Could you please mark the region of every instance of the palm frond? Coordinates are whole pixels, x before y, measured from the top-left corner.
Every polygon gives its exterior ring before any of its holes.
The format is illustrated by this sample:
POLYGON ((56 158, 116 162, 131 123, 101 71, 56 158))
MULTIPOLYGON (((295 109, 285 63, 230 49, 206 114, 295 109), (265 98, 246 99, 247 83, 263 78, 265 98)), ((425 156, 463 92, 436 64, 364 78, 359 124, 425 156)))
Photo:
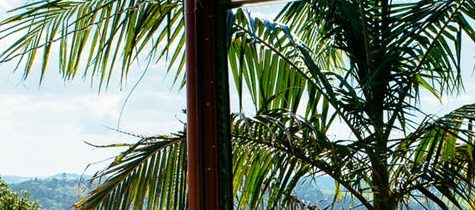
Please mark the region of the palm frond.
MULTIPOLYGON (((246 180, 243 184, 242 188, 250 190, 251 195, 255 197, 255 193, 260 193, 262 198, 265 193, 276 194, 288 193, 302 177, 306 177, 312 174, 322 173, 330 176, 361 204, 371 210, 372 206, 364 195, 368 189, 362 188, 363 181, 367 179, 365 172, 368 163, 352 148, 339 143, 331 142, 327 137, 324 131, 314 127, 312 123, 293 113, 283 110, 273 110, 259 115, 252 118, 248 118, 241 115, 236 118, 232 135, 235 142, 245 148, 238 156, 245 160, 238 160, 247 164, 238 164, 235 175, 235 179, 246 180), (287 188, 259 188, 255 183, 266 183, 273 174, 280 174, 283 178, 286 173, 288 177, 287 188), (261 172, 264 176, 253 177, 249 180, 242 177, 247 170, 253 173, 261 172), (254 167, 256 159, 268 164, 254 167), (274 159, 270 160, 268 155, 272 155, 274 159), (287 172, 291 167, 293 172, 287 172)), ((245 198, 247 191, 236 191, 240 202, 252 202, 245 198)), ((235 184, 235 188, 241 186, 235 184)), ((267 206, 272 208, 275 206, 267 206)))
POLYGON ((316 55, 314 51, 306 46, 294 36, 289 27, 268 21, 251 17, 243 11, 238 10, 236 17, 236 31, 230 49, 230 58, 231 68, 234 72, 234 78, 238 91, 242 92, 244 87, 248 88, 257 110, 286 109, 294 112, 305 111, 307 118, 311 118, 322 114, 326 117, 330 109, 336 111, 328 118, 320 118, 326 120, 321 124, 328 127, 337 116, 343 118, 350 128, 354 128, 354 135, 361 139, 361 134, 364 130, 368 131, 368 123, 363 118, 364 108, 361 104, 361 96, 351 87, 351 83, 347 81, 348 77, 334 73, 334 69, 323 69, 324 67, 341 61, 339 56, 335 61, 323 62, 317 62, 326 59, 324 55, 316 55), (309 107, 300 103, 301 97, 308 97, 309 107))
POLYGON ((431 200, 442 206, 452 205, 459 208, 464 206, 474 208, 473 197, 475 190, 474 180, 475 166, 473 148, 474 144, 473 139, 475 132, 473 131, 472 122, 475 117, 475 104, 470 104, 461 107, 446 115, 435 120, 428 120, 422 123, 418 129, 397 145, 396 151, 402 153, 401 159, 395 158, 394 164, 402 160, 404 167, 398 167, 394 176, 402 178, 396 182, 399 182, 400 191, 412 191, 421 193, 431 200))
POLYGON ((184 57, 184 35, 183 6, 180 0, 173 1, 165 0, 155 1, 133 0, 124 1, 114 0, 103 1, 97 0, 88 1, 56 0, 54 1, 38 1, 13 10, 14 14, 0 23, 0 40, 11 38, 15 39, 0 55, 0 62, 15 61, 23 72, 24 78, 27 78, 32 70, 36 70, 37 61, 41 60, 40 77, 44 77, 51 56, 58 52, 59 61, 58 67, 65 80, 73 79, 78 73, 84 77, 98 78, 99 87, 108 84, 114 72, 122 79, 125 79, 132 64, 140 54, 148 53, 148 59, 159 59, 165 57, 169 60, 169 71, 173 66, 177 67, 175 74, 177 80, 183 75, 184 57))
MULTIPOLYGON (((144 138, 119 155, 106 169, 97 173, 93 179, 98 180, 105 179, 87 196, 79 201, 74 205, 79 209, 186 209, 187 202, 186 171, 186 144, 184 132, 168 136, 161 136, 144 138)), ((272 149, 272 145, 254 140, 251 136, 264 132, 261 138, 268 138, 264 134, 272 131, 261 129, 266 124, 253 124, 254 120, 241 115, 234 117, 232 128, 234 188, 235 204, 237 209, 300 209, 311 208, 310 204, 304 203, 292 194, 293 189, 301 177, 307 174, 309 170, 306 164, 278 149, 272 149)), ((287 142, 292 135, 286 136, 275 136, 283 142, 287 142)), ((287 132, 284 127, 278 132, 287 132)), ((271 115, 265 115, 264 119, 271 115)))
MULTIPOLYGON (((344 69, 348 70, 346 82, 356 89, 361 89, 364 95, 361 99, 366 106, 373 106, 374 101, 371 88, 380 90, 377 94, 385 98, 383 108, 388 111, 390 121, 386 124, 391 129, 395 128, 394 121, 399 120, 399 124, 405 124, 407 110, 418 110, 414 104, 419 98, 419 87, 430 91, 437 97, 447 94, 455 93, 463 88, 460 68, 461 58, 462 34, 466 34, 471 38, 475 37, 473 27, 468 22, 473 19, 474 2, 470 0, 460 1, 432 1, 426 0, 410 2, 393 2, 382 5, 384 1, 320 1, 304 1, 288 3, 277 17, 277 21, 287 24, 291 31, 297 34, 307 48, 318 55, 319 44, 326 44, 330 52, 338 51, 349 63, 343 66, 334 64, 330 67, 333 72, 344 69)), ((324 54, 323 59, 334 60, 332 54, 324 54)), ((318 60, 313 57, 314 63, 319 64, 318 60)), ((371 117, 374 113, 366 112, 371 117)))
POLYGON ((242 10, 238 10, 234 17, 234 31, 228 53, 228 57, 233 75, 235 85, 241 100, 244 91, 249 91, 257 112, 266 110, 283 108, 295 111, 299 108, 300 102, 306 87, 306 83, 305 76, 299 73, 299 68, 295 63, 295 50, 292 46, 291 41, 281 29, 273 23, 266 21, 262 21, 253 17, 247 12, 242 10))
POLYGON ((115 159, 106 169, 95 174, 92 180, 98 180, 105 179, 97 188, 90 192, 87 196, 76 203, 75 207, 79 209, 187 209, 187 189, 186 185, 187 177, 186 151, 185 136, 183 132, 169 136, 161 136, 144 138, 119 155, 115 159))

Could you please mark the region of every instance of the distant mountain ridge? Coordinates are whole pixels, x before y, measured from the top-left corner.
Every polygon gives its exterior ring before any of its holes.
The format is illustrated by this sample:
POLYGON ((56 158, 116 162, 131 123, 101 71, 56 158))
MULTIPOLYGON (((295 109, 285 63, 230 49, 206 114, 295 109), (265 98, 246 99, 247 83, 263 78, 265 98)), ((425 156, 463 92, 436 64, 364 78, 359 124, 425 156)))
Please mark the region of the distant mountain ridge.
POLYGON ((47 177, 34 177, 8 176, 0 175, 10 187, 13 191, 20 192, 24 190, 28 191, 31 194, 30 199, 38 201, 41 205, 42 209, 49 210, 59 210, 72 209, 72 205, 91 190, 88 187, 88 181, 91 177, 90 175, 80 176, 82 175, 71 173, 60 173, 47 177))
POLYGON ((4 181, 8 184, 14 184, 19 183, 30 180, 30 179, 34 179, 30 177, 14 176, 4 175, 0 175, 4 181))
MULTIPOLYGON (((73 209, 72 205, 92 189, 86 187, 91 176, 89 175, 82 176, 78 174, 70 173, 60 173, 46 177, 35 177, 7 176, 0 175, 9 185, 12 190, 19 192, 23 190, 28 190, 31 194, 31 200, 38 200, 44 210, 58 210, 73 209)), ((314 205, 318 209, 328 207, 334 201, 335 189, 335 182, 330 176, 320 176, 315 178, 309 177, 304 178, 298 182, 293 192, 295 196, 306 203, 314 205)), ((359 202, 347 196, 343 196, 342 198, 337 200, 334 207, 336 209, 349 209, 352 207, 358 206, 359 202)), ((414 203, 409 203, 410 207, 415 210, 420 210, 424 208, 414 203)), ((431 204, 427 204, 430 209, 437 209, 431 204)), ((343 187, 341 191, 346 191, 343 187)), ((363 209, 361 207, 355 209, 363 209)))
POLYGON ((87 180, 91 178, 93 176, 89 175, 82 175, 74 173, 59 173, 54 175, 45 177, 29 177, 10 175, 6 175, 0 174, 0 175, 4 181, 8 184, 16 184, 27 181, 37 179, 45 180, 56 179, 76 180, 78 180, 82 177, 83 180, 87 180))

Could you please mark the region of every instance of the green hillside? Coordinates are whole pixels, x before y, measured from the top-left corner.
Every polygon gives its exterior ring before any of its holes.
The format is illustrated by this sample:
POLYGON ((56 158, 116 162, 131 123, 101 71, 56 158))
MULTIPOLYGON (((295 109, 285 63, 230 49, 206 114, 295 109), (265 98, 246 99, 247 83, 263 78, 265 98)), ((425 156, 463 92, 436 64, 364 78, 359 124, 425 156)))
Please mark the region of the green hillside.
POLYGON ((18 183, 9 184, 13 191, 20 192, 24 190, 29 192, 31 196, 29 197, 33 200, 37 200, 41 205, 42 209, 53 210, 57 210, 72 209, 71 206, 84 195, 87 190, 84 187, 84 183, 80 185, 79 179, 63 178, 54 178, 40 179, 36 178, 18 183))
MULTIPOLYGON (((80 175, 72 174, 60 174, 44 178, 30 178, 26 177, 14 178, 11 176, 7 180, 12 181, 12 183, 6 181, 14 192, 18 195, 30 195, 29 200, 39 201, 38 202, 44 210, 59 210, 72 209, 72 204, 80 199, 89 189, 84 188, 89 184, 84 181, 80 184, 79 180, 86 180, 90 178, 89 176, 81 179, 80 175), (27 180, 20 182, 18 180, 27 180), (25 194, 26 190, 29 192, 25 194)), ((359 209, 366 209, 362 206, 360 206, 358 201, 353 200, 344 194, 338 199, 334 200, 335 186, 333 180, 327 176, 321 176, 317 178, 305 178, 298 182, 293 192, 295 196, 318 209, 329 207, 333 201, 335 201, 334 209, 348 209, 352 208, 359 209)), ((410 209, 418 210, 423 208, 415 203, 409 202, 410 209)), ((426 206, 433 207, 433 204, 427 202, 426 206)), ((346 191, 343 187, 342 192, 346 191)))

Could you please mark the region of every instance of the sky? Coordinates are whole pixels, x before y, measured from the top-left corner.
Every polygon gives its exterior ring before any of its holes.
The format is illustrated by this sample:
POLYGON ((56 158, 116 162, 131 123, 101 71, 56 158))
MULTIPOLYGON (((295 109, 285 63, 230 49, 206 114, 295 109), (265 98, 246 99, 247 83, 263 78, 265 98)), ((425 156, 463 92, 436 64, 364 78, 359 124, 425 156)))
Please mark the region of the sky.
MULTIPOLYGON (((121 149, 96 149, 84 143, 84 141, 100 145, 127 142, 134 143, 137 139, 118 133, 108 127, 117 128, 121 108, 129 92, 144 70, 143 66, 135 65, 126 84, 121 91, 118 83, 112 83, 107 91, 98 93, 97 86, 91 86, 89 80, 84 81, 79 78, 71 82, 64 82, 59 75, 53 61, 50 65, 43 83, 39 86, 38 75, 33 75, 23 82, 21 72, 13 72, 15 63, 0 63, 0 175, 12 175, 34 177, 43 177, 63 172, 82 173, 88 164, 104 160, 118 154, 121 149)), ((143 135, 165 134, 183 129, 183 124, 179 121, 185 121, 186 117, 182 112, 185 107, 185 92, 171 87, 173 78, 163 71, 163 61, 152 65, 126 104, 119 129, 128 132, 143 135)), ((422 95, 421 102, 429 113, 441 115, 463 104, 475 102, 473 77, 472 72, 475 49, 471 44, 463 48, 464 60, 463 67, 468 73, 463 77, 466 81, 466 91, 457 97, 447 97, 441 103, 427 94, 422 95)), ((23 1, 0 0, 0 19, 4 19, 8 10, 20 5, 23 1)), ((269 17, 273 14, 265 9, 254 9, 254 16, 269 17)), ((90 174, 103 167, 107 162, 91 166, 86 173, 90 174)), ((333 131, 333 135, 340 135, 338 124, 333 131)), ((231 95, 231 102, 236 101, 236 95, 231 95)), ((5 45, 1 43, 0 52, 5 45)))

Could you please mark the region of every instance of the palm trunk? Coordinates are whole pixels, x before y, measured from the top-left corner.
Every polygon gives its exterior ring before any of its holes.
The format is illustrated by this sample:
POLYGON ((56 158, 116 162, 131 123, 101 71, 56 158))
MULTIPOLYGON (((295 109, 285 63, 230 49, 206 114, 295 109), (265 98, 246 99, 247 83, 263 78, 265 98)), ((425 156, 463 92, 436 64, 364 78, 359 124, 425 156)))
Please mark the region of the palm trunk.
POLYGON ((376 76, 381 79, 377 82, 373 83, 372 94, 372 102, 373 116, 375 132, 373 137, 374 138, 374 147, 370 153, 371 164, 373 168, 372 175, 372 188, 374 199, 374 207, 378 210, 392 210, 397 208, 397 203, 391 191, 390 182, 389 168, 387 160, 388 140, 384 135, 385 128, 384 117, 384 103, 386 88, 386 84, 384 78, 387 76, 385 71, 382 71, 382 73, 376 76))
MULTIPOLYGON (((372 82, 372 107, 375 133, 373 135, 374 141, 374 146, 371 157, 371 161, 373 169, 372 175, 374 199, 374 207, 378 210, 391 210, 396 209, 397 203, 391 191, 389 169, 387 157, 388 147, 388 139, 385 135, 385 130, 390 128, 386 127, 384 119, 385 107, 384 108, 385 100, 385 95, 387 91, 387 87, 386 82, 390 72, 387 70, 378 72, 376 76, 376 80, 372 82)), ((382 57, 377 57, 376 60, 382 59, 382 57)))
MULTIPOLYGON (((372 101, 374 111, 375 129, 376 146, 374 149, 374 153, 372 161, 373 171, 372 175, 374 199, 374 207, 378 210, 392 210, 397 208, 397 200, 391 191, 390 182, 389 168, 387 160, 388 140, 384 134, 386 129, 391 129, 386 127, 384 120, 385 106, 384 108, 385 100, 385 95, 387 91, 387 83, 390 72, 390 66, 385 67, 379 67, 383 70, 378 71, 375 76, 377 79, 372 82, 372 101)), ((373 63, 378 66, 384 58, 381 56, 385 53, 384 46, 384 38, 388 36, 388 27, 389 23, 388 19, 389 15, 389 4, 387 0, 381 0, 380 4, 381 8, 381 23, 379 31, 381 35, 378 39, 378 44, 377 48, 381 51, 375 59, 377 63, 373 63)))
POLYGON ((388 167, 386 163, 386 159, 380 156, 382 158, 379 160, 373 161, 373 171, 372 176, 373 184, 372 188, 374 201, 373 203, 376 210, 392 210, 397 208, 397 203, 394 196, 392 195, 391 190, 389 184, 389 178, 388 167))

